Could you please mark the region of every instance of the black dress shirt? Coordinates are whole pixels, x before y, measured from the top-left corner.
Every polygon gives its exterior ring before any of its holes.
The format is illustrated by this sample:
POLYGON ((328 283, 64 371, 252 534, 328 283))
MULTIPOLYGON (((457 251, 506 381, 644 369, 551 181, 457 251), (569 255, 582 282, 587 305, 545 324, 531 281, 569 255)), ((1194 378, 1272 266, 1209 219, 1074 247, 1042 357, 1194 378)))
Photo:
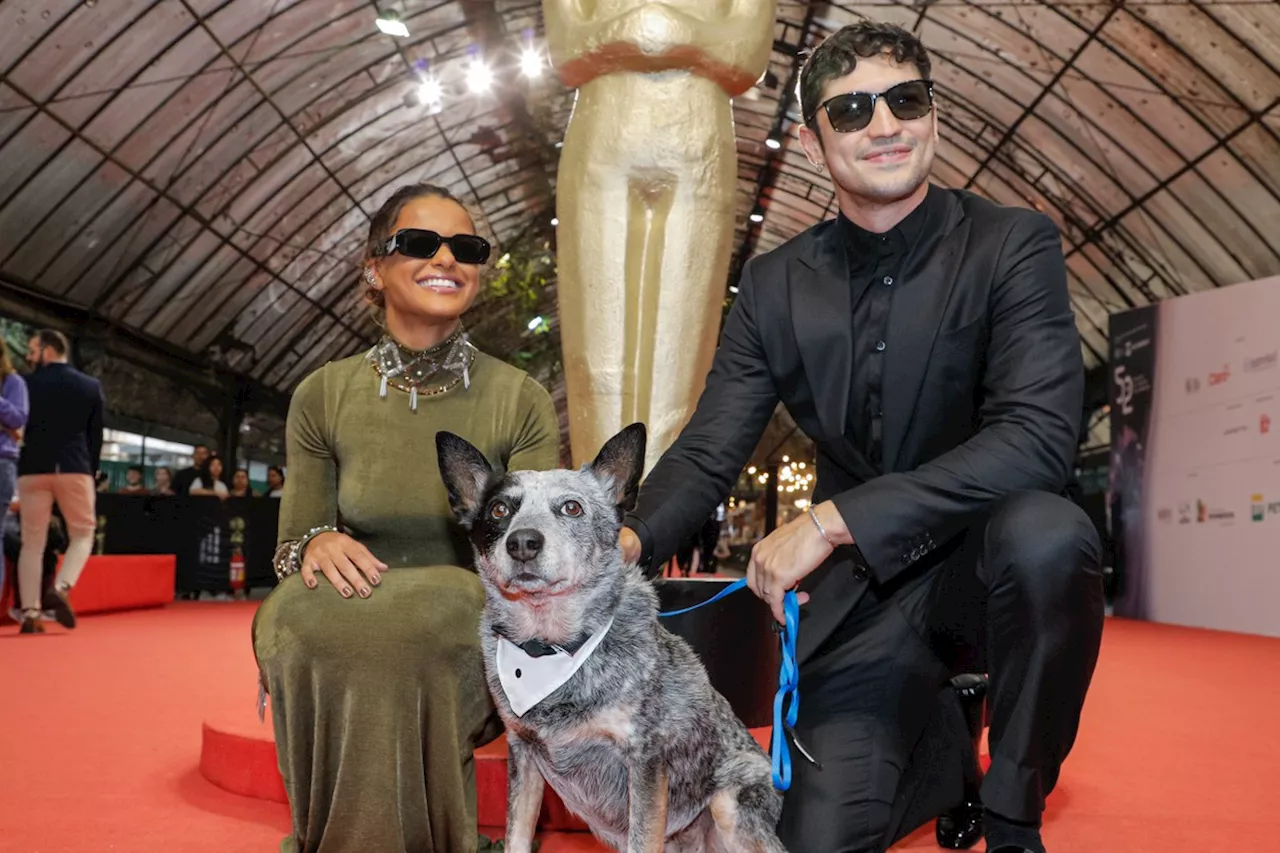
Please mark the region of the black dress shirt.
POLYGON ((890 307, 896 291, 909 287, 902 274, 911 249, 930 226, 932 216, 938 212, 941 193, 931 185, 924 201, 903 220, 887 232, 879 234, 861 228, 841 214, 838 218, 840 233, 847 253, 851 294, 853 339, 852 386, 848 409, 849 429, 856 445, 878 471, 883 469, 883 429, 882 387, 885 354, 893 344, 887 334, 890 307))

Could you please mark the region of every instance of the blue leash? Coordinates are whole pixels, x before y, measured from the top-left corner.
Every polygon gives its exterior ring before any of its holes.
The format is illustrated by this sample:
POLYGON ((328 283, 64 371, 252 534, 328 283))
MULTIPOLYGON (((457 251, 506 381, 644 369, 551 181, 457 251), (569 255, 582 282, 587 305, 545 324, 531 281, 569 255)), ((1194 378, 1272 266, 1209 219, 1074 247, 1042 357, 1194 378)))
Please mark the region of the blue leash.
MULTIPOLYGON (((773 784, 780 791, 788 790, 792 780, 791 758, 786 736, 789 732, 795 739, 794 729, 799 709, 798 670, 795 652, 799 618, 799 606, 796 591, 788 591, 784 598, 785 625, 781 630, 781 659, 777 693, 774 702, 771 749, 773 784), (790 700, 784 713, 784 700, 789 694, 790 700)), ((745 578, 733 582, 710 599, 693 606, 674 611, 659 613, 662 618, 684 614, 709 605, 748 586, 745 578)), ((804 755, 812 761, 802 745, 797 740, 797 746, 804 755)))

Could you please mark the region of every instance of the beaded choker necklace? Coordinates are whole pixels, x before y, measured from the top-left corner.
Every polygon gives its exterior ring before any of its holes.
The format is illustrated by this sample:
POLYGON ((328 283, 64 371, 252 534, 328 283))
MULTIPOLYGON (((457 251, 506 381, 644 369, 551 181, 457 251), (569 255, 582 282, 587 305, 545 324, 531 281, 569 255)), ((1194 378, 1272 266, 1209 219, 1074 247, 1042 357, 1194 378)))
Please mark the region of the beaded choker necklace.
POLYGON ((411 411, 416 411, 419 396, 434 396, 448 392, 462 382, 464 389, 469 389, 470 383, 469 371, 474 361, 476 351, 460 325, 458 330, 437 346, 421 351, 410 350, 400 345, 391 336, 386 336, 366 354, 366 358, 381 377, 379 396, 386 399, 390 386, 409 394, 411 411))

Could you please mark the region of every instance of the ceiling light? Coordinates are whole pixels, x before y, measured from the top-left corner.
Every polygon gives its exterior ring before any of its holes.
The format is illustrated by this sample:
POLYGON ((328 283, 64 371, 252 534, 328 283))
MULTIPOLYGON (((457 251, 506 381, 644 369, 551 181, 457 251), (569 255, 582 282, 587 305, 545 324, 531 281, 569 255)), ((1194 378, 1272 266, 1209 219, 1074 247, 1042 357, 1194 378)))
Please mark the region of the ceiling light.
POLYGON ((405 24, 401 21, 396 13, 391 11, 381 12, 375 22, 378 29, 383 33, 391 36, 402 37, 408 37, 410 34, 405 24))
POLYGON ((739 292, 739 287, 735 285, 730 285, 728 289, 730 293, 734 293, 735 294, 739 292))
POLYGON ((765 145, 772 150, 777 150, 781 148, 782 144, 780 140, 773 136, 766 138, 765 145))
POLYGON ((749 218, 751 222, 756 223, 761 223, 764 218, 763 213, 757 211, 750 214, 749 218))
POLYGON ((537 49, 530 46, 524 49, 520 61, 521 72, 526 78, 535 79, 540 77, 543 65, 541 55, 537 49))
POLYGON ((534 317, 528 322, 527 327, 530 331, 537 329, 543 322, 543 318, 539 315, 534 317))
POLYGON ((436 104, 441 104, 443 99, 443 89, 439 81, 432 76, 423 80, 420 85, 418 91, 419 97, 422 103, 429 105, 436 104))
POLYGON ((481 94, 488 92, 493 82, 493 73, 481 59, 477 58, 471 62, 466 75, 468 88, 472 93, 481 94))
POLYGON ((558 217, 553 217, 551 220, 551 225, 554 227, 558 226, 559 222, 558 217))

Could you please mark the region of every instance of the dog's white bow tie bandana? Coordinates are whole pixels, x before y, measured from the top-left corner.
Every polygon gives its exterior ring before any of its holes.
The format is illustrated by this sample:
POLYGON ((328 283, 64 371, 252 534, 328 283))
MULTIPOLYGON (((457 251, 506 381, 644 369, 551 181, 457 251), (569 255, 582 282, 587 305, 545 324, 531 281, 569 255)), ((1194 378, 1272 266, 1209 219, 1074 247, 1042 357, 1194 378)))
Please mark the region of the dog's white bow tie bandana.
POLYGON ((560 650, 553 654, 534 657, 504 637, 498 636, 496 662, 500 682, 510 705, 517 716, 522 716, 569 680, 584 664, 608 632, 612 623, 611 619, 604 627, 595 633, 573 654, 560 650))

